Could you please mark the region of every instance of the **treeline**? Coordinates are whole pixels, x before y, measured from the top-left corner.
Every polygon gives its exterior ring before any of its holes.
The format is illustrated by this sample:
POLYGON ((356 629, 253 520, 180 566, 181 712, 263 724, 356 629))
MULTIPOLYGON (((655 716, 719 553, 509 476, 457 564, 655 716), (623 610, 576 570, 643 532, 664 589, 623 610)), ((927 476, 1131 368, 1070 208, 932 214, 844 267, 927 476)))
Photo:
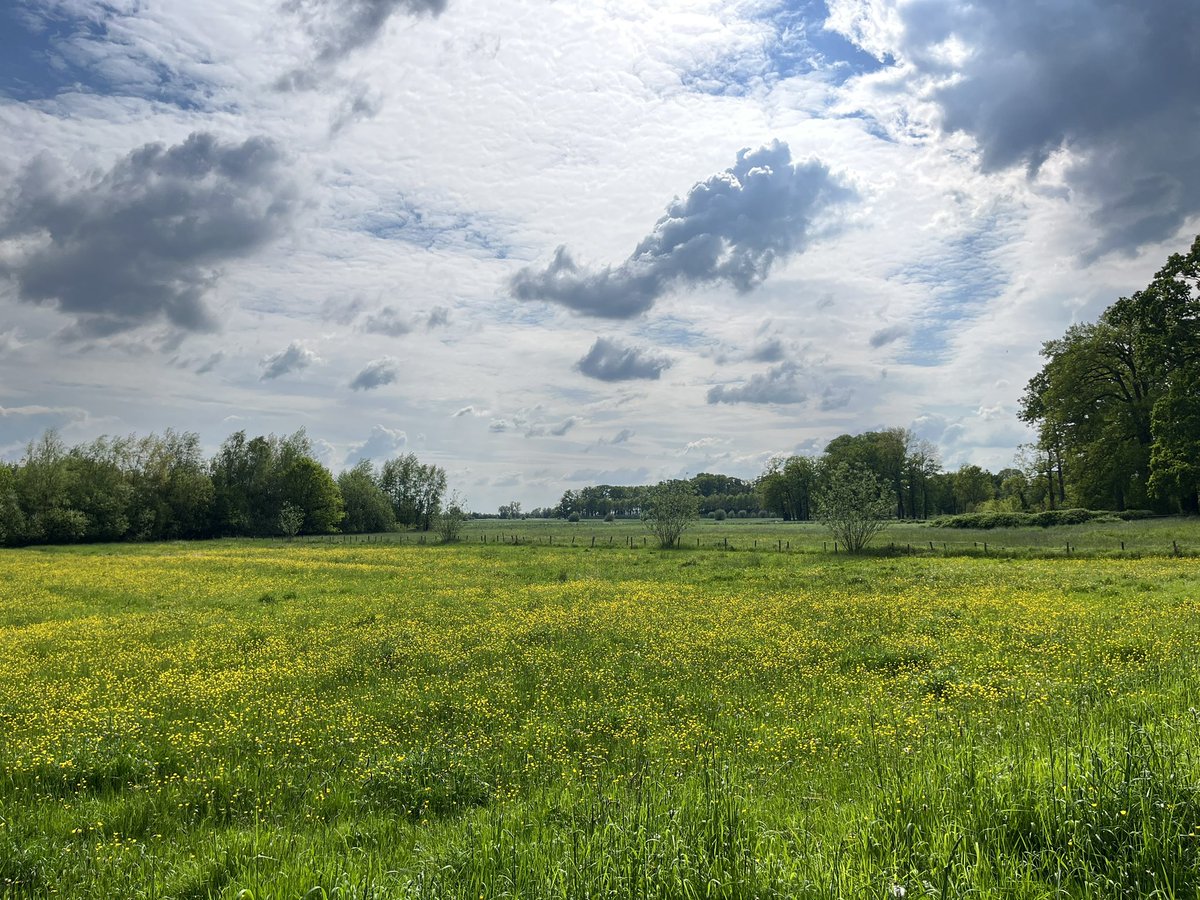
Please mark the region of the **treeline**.
MULTIPOLYGON (((598 485, 564 492, 557 506, 532 509, 527 515, 534 518, 596 519, 615 518, 636 518, 642 513, 648 493, 656 486, 652 485, 623 486, 617 485, 598 485)), ((719 513, 744 517, 764 514, 759 495, 753 482, 730 476, 708 473, 701 473, 688 480, 699 499, 699 511, 702 516, 719 513)), ((520 503, 503 505, 500 509, 501 518, 512 518, 514 507, 519 513, 520 503)))
POLYGON ((1039 430, 1033 451, 1039 479, 1044 482, 1051 504, 1120 510, 1147 507, 1164 512, 1200 512, 1200 235, 1186 254, 1173 254, 1146 288, 1116 301, 1094 322, 1071 326, 1063 337, 1043 345, 1044 367, 1029 382, 1022 401, 1021 418, 1039 430))
POLYGON ((242 430, 230 436, 211 459, 204 458, 197 434, 168 431, 161 435, 104 438, 69 448, 53 430, 29 444, 19 464, 0 464, 0 543, 10 545, 107 541, 373 532, 405 527, 430 529, 446 495, 446 475, 440 467, 421 464, 413 453, 386 461, 376 468, 368 459, 334 477, 317 459, 311 442, 303 430, 289 436, 247 436, 242 430))

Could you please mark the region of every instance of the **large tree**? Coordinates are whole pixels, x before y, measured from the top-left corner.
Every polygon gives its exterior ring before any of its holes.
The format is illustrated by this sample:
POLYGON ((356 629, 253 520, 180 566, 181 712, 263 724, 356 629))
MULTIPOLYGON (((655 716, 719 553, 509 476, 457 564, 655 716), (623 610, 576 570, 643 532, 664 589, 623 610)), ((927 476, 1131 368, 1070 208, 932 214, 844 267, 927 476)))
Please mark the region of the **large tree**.
POLYGON ((1029 382, 1021 406, 1021 417, 1038 428, 1038 452, 1044 456, 1050 501, 1120 509, 1152 503, 1197 511, 1198 475, 1194 451, 1200 444, 1200 420, 1196 397, 1200 387, 1200 240, 1198 236, 1187 254, 1173 254, 1146 288, 1114 302, 1095 323, 1074 324, 1061 338, 1043 345, 1044 366, 1029 382))

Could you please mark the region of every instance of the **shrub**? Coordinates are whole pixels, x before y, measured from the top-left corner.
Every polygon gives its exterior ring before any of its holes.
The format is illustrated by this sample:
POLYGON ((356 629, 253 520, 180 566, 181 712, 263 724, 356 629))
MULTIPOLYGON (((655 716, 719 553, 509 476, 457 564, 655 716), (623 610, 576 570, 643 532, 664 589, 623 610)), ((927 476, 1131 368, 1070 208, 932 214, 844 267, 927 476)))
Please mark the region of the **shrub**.
POLYGON ((713 512, 713 516, 714 520, 719 521, 724 521, 727 517, 726 511, 722 509, 718 509, 713 512))
POLYGON ((892 508, 891 501, 877 477, 870 471, 841 464, 831 472, 824 488, 816 498, 818 518, 831 532, 835 540, 840 541, 849 552, 858 552, 864 549, 874 536, 884 528, 892 508))
POLYGON ((690 482, 676 480, 661 482, 647 492, 642 518, 647 527, 657 536, 661 547, 667 548, 676 546, 681 535, 698 513, 699 498, 690 482))
POLYGON ((611 522, 615 521, 615 514, 610 511, 605 515, 604 520, 606 522, 611 522))
POLYGON ((571 512, 567 518, 568 522, 574 523, 578 523, 580 520, 580 515, 576 512, 571 512))

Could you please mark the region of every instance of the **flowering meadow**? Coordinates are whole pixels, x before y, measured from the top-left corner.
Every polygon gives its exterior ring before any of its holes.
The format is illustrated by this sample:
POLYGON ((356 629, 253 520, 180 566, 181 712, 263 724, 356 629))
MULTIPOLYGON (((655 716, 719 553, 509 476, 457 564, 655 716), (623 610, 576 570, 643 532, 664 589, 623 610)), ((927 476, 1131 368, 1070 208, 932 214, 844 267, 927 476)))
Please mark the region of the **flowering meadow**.
POLYGON ((302 544, 249 541, 0 551, 0 898, 334 898, 1197 897, 1200 884, 1200 561, 1190 557, 1026 559, 832 554, 487 544, 450 546, 302 544))

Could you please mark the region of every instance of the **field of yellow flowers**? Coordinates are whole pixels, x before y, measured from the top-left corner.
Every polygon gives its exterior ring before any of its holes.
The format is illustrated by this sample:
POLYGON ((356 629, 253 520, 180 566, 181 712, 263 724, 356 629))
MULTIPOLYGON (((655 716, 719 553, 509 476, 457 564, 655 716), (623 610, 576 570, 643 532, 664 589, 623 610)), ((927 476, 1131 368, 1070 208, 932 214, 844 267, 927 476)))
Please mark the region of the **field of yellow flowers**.
POLYGON ((142 898, 843 897, 1196 897, 1200 889, 1200 566, 1196 559, 900 557, 523 545, 402 546, 221 542, 0 552, 0 897, 142 898))

